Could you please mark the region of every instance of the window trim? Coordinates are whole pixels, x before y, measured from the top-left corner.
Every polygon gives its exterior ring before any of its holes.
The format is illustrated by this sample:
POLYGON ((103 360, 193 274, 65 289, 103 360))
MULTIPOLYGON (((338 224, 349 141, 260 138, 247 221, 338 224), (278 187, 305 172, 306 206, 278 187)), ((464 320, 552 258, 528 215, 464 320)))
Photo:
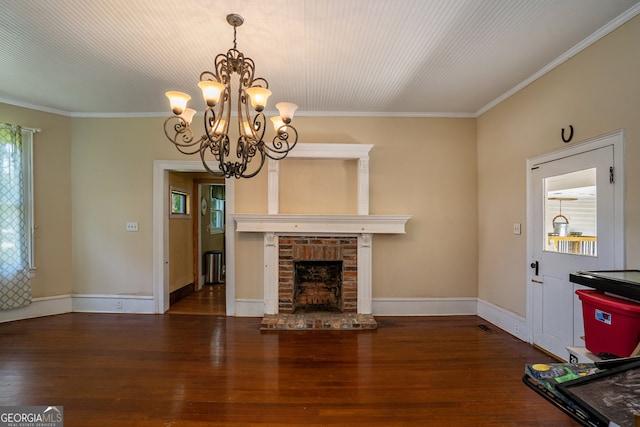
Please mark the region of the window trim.
POLYGON ((20 129, 21 137, 22 182, 23 187, 22 191, 25 219, 25 225, 28 234, 27 243, 29 277, 34 277, 36 269, 35 260, 35 243, 34 238, 36 228, 35 224, 34 201, 34 178, 33 155, 33 135, 40 132, 42 129, 25 127, 8 123, 2 123, 2 125, 20 129))
POLYGON ((192 217, 191 212, 191 192, 185 189, 175 186, 170 186, 169 203, 169 214, 170 218, 177 219, 188 219, 192 217), (173 198, 174 194, 184 196, 184 212, 173 212, 173 198))
POLYGON ((29 266, 30 276, 35 275, 36 266, 35 263, 35 245, 34 238, 36 228, 35 224, 34 199, 34 179, 33 156, 33 134, 39 131, 34 129, 22 128, 22 143, 23 151, 22 155, 23 169, 23 199, 26 206, 25 212, 27 213, 25 220, 27 229, 29 233, 29 238, 27 239, 29 258, 29 266))

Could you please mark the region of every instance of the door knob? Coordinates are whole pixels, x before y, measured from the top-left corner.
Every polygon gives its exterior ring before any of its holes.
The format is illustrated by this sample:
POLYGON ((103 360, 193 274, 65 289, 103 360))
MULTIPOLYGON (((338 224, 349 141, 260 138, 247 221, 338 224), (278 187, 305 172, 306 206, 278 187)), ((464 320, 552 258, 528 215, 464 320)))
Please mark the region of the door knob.
POLYGON ((530 264, 531 268, 534 268, 535 270, 535 275, 538 276, 539 268, 539 262, 537 261, 535 261, 530 264))

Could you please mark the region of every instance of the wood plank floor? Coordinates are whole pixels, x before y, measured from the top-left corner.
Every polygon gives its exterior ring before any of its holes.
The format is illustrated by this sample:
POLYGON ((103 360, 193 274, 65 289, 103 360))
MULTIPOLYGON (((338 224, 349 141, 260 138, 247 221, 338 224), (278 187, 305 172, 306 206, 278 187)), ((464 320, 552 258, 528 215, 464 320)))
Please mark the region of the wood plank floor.
POLYGON ((226 300, 225 284, 208 284, 203 286, 200 290, 193 293, 171 305, 168 314, 186 314, 209 315, 217 315, 226 316, 226 300))
POLYGON ((521 383, 525 363, 552 362, 548 356, 474 316, 436 317, 377 317, 379 328, 371 331, 259 331, 260 318, 235 318, 218 316, 168 315, 136 315, 73 313, 0 324, 0 406, 29 405, 63 405, 66 427, 114 426, 119 427, 194 427, 216 425, 285 425, 570 426, 578 425, 521 383))

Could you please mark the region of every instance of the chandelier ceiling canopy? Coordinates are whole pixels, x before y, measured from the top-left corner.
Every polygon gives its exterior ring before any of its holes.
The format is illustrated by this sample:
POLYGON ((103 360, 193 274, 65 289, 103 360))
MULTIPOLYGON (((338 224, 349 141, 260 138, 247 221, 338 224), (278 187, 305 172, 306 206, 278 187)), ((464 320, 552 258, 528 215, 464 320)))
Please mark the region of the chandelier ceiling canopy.
POLYGON ((236 29, 244 23, 243 17, 237 14, 228 14, 227 21, 234 29, 233 48, 229 49, 226 54, 218 54, 215 59, 214 70, 201 72, 199 84, 206 106, 204 113, 204 135, 196 140, 191 123, 196 111, 186 106, 191 98, 188 94, 175 91, 166 92, 173 114, 164 121, 165 134, 181 153, 188 154, 199 153, 205 168, 209 173, 219 177, 251 178, 259 173, 267 157, 276 160, 282 160, 296 144, 298 139, 297 130, 290 124, 298 105, 288 102, 280 102, 275 105, 281 115, 270 118, 276 134, 269 143, 264 140, 267 127, 264 111, 271 93, 267 79, 254 76, 255 66, 253 60, 237 50, 236 29), (229 128, 231 123, 232 100, 235 95, 237 110, 237 136, 234 150, 232 150, 229 128))

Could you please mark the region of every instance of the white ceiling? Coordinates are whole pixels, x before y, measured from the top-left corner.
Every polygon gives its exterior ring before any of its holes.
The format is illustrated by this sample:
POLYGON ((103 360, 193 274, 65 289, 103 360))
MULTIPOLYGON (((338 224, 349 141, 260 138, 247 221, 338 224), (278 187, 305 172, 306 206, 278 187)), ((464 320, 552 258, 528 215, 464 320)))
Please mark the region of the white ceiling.
POLYGON ((74 116, 169 115, 166 90, 180 90, 193 95, 192 108, 204 109, 196 84, 202 71, 212 69, 214 56, 233 47, 233 28, 226 23, 227 13, 240 13, 246 20, 238 30, 238 49, 256 62, 256 75, 267 79, 274 94, 269 105, 286 99, 300 105, 299 114, 312 115, 475 116, 504 97, 533 80, 640 12, 640 0, 164 0, 0 0, 0 101, 74 116))

